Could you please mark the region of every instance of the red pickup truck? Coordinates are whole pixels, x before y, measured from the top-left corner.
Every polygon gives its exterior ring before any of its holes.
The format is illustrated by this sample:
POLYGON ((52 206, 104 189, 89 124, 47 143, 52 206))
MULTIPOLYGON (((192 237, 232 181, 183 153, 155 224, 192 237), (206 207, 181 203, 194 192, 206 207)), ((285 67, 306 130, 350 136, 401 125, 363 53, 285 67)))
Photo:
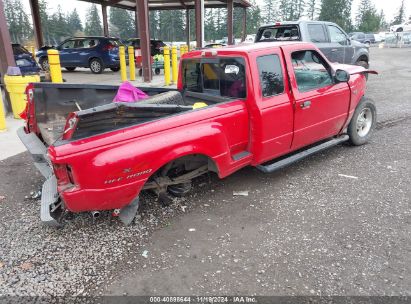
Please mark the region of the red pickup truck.
POLYGON ((59 225, 64 211, 79 212, 91 211, 96 217, 103 210, 115 210, 123 222, 130 223, 137 212, 140 192, 144 190, 155 191, 164 204, 168 203, 170 195, 182 196, 191 189, 191 179, 210 171, 223 178, 248 165, 254 166, 264 172, 272 172, 314 153, 346 141, 354 145, 364 144, 368 140, 376 122, 376 109, 372 101, 364 96, 366 86, 365 73, 377 73, 358 66, 331 64, 313 44, 298 42, 279 42, 200 50, 185 54, 181 60, 177 90, 162 88, 140 88, 149 95, 147 99, 133 103, 112 103, 118 86, 37 83, 31 84, 28 88, 27 125, 18 131, 19 136, 33 157, 36 166, 46 178, 42 189, 41 218, 46 224, 59 225))

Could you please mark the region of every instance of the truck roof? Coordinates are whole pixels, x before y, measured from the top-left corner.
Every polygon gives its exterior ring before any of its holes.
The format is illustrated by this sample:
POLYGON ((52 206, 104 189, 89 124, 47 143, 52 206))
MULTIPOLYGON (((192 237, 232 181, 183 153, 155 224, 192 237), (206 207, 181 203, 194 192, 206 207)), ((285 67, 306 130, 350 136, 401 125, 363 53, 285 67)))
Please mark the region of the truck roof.
POLYGON ((308 23, 313 24, 311 23, 318 24, 335 24, 335 23, 327 21, 309 20, 297 20, 295 21, 279 21, 266 24, 265 24, 259 27, 261 28, 274 26, 289 25, 296 25, 308 23))
POLYGON ((314 48, 314 44, 306 42, 298 41, 274 41, 272 42, 261 42, 250 44, 244 44, 232 46, 226 46, 219 48, 212 48, 193 51, 189 53, 195 57, 199 55, 205 51, 216 51, 221 54, 232 54, 233 52, 238 53, 250 53, 266 49, 281 48, 279 47, 289 46, 294 45, 292 46, 300 45, 304 46, 308 45, 312 45, 314 48))

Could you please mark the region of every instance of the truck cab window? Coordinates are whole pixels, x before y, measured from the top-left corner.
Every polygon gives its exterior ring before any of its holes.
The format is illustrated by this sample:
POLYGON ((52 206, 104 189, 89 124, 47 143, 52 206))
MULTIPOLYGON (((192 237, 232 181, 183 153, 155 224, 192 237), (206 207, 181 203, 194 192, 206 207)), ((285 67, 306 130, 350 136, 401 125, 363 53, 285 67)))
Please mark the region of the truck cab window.
POLYGON ((328 25, 328 29, 330 34, 330 38, 331 42, 339 43, 339 44, 343 45, 347 45, 348 38, 347 37, 340 29, 335 26, 331 25, 328 25))
POLYGON ((264 56, 257 57, 257 64, 259 72, 260 84, 261 89, 263 97, 267 97, 276 95, 280 94, 284 92, 284 85, 282 69, 280 61, 278 55, 268 55, 264 56))
POLYGON ((246 98, 246 90, 245 61, 241 58, 220 58, 209 60, 187 59, 183 61, 182 67, 183 83, 184 88, 188 91, 203 93, 225 97, 236 98, 246 98))
POLYGON ((297 84, 299 92, 304 92, 320 88, 331 85, 333 82, 329 71, 328 64, 324 60, 317 52, 310 50, 305 50, 292 53, 292 62, 297 84))

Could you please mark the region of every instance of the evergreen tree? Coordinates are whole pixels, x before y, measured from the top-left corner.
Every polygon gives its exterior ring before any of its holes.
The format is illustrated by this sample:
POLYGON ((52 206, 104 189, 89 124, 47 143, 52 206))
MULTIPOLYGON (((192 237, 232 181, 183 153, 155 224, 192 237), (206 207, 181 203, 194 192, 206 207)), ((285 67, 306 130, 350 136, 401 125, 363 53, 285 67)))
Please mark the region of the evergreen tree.
POLYGON ((77 34, 75 33, 82 32, 83 30, 83 28, 82 23, 76 8, 74 8, 74 10, 70 13, 68 14, 67 23, 68 28, 70 32, 73 36, 77 34))
POLYGON ((247 9, 247 34, 255 34, 263 21, 261 15, 261 8, 256 4, 255 0, 250 0, 252 1, 248 1, 253 5, 251 7, 247 9))
POLYGON ((318 4, 318 0, 307 0, 307 15, 310 20, 315 20, 319 17, 318 16, 320 9, 318 4))
POLYGON ((352 31, 351 12, 352 0, 323 0, 322 2, 320 14, 319 19, 323 21, 328 21, 333 22, 337 24, 347 31, 352 31))
MULTIPOLYGON (((277 1, 275 0, 264 0, 263 3, 262 13, 263 17, 263 21, 266 23, 271 23, 275 22, 277 17, 278 17, 276 8, 277 6, 277 1)), ((281 0, 280 4, 282 1, 283 0, 281 0)), ((280 5, 281 8, 281 4, 280 5)))
POLYGON ((393 20, 392 24, 400 24, 404 22, 405 18, 405 7, 404 0, 402 0, 401 4, 396 15, 393 20))
POLYGON ((380 29, 378 29, 382 31, 386 30, 389 30, 389 26, 386 20, 385 15, 383 10, 381 10, 379 15, 380 23, 380 29))
POLYGON ((67 30, 68 26, 66 19, 66 17, 64 16, 60 5, 58 5, 57 10, 55 13, 53 13, 49 19, 50 32, 51 36, 54 41, 60 42, 67 38, 71 36, 72 34, 71 32, 67 30))
POLYGON ((159 39, 159 11, 150 11, 149 14, 149 25, 151 37, 153 37, 153 39, 159 39))
POLYGON ((102 35, 103 31, 101 23, 101 21, 97 8, 98 7, 94 4, 93 3, 87 13, 86 18, 85 27, 84 31, 86 35, 93 36, 98 36, 102 35))
POLYGON ((207 41, 216 40, 216 26, 214 18, 215 17, 215 13, 214 10, 216 9, 206 9, 205 12, 205 23, 204 27, 205 35, 205 40, 207 41))
POLYGON ((28 40, 32 38, 33 32, 28 16, 24 10, 21 0, 4 0, 4 8, 6 20, 9 28, 10 35, 12 42, 17 43, 23 43, 28 40))
POLYGON ((380 28, 380 20, 381 22, 380 16, 377 12, 375 7, 371 2, 370 0, 361 0, 356 17, 356 25, 358 30, 364 32, 371 32, 378 31, 380 28))
POLYGON ((110 35, 118 37, 125 39, 135 37, 135 23, 134 18, 132 13, 124 9, 113 7, 111 7, 109 13, 109 21, 110 35))

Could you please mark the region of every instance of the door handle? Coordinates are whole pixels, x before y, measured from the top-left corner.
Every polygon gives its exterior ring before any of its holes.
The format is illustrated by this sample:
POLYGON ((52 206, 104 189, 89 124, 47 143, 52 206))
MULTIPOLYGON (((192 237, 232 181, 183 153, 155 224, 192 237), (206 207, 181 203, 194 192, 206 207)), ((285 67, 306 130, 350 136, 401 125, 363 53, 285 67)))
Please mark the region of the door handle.
POLYGON ((311 103, 311 102, 310 100, 306 100, 308 101, 304 101, 303 103, 300 103, 300 106, 302 109, 310 107, 311 103))

